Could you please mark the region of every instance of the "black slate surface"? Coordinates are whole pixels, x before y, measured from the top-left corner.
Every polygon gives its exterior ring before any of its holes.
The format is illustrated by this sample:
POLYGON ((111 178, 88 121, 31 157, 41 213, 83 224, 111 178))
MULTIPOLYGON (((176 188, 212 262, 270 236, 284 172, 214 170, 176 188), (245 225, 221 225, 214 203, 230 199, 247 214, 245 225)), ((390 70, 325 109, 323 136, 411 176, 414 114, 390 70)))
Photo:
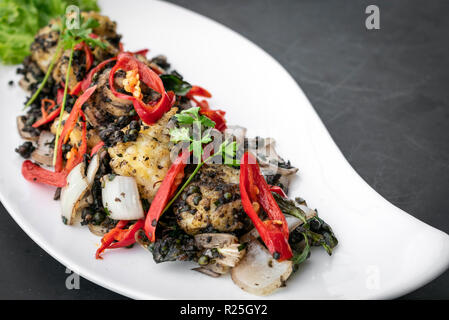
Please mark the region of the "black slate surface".
MULTIPOLYGON (((177 0, 171 1, 212 18, 230 27, 260 46, 280 62, 298 82, 323 120, 338 145, 357 172, 375 189, 392 203, 429 224, 449 233, 448 209, 449 205, 449 41, 449 21, 447 17, 449 1, 423 1, 399 0, 381 1, 337 0, 333 1, 257 0, 237 1, 203 0, 199 1, 177 0), (367 31, 365 27, 365 9, 368 4, 378 4, 381 12, 380 30, 367 31)), ((65 268, 42 250, 18 227, 1 206, 0 221, 0 251, 4 255, 0 261, 0 298, 27 299, 121 299, 121 296, 82 279, 80 290, 67 290, 65 286, 66 277, 65 268)), ((433 282, 405 297, 423 299, 449 299, 449 271, 433 282)))

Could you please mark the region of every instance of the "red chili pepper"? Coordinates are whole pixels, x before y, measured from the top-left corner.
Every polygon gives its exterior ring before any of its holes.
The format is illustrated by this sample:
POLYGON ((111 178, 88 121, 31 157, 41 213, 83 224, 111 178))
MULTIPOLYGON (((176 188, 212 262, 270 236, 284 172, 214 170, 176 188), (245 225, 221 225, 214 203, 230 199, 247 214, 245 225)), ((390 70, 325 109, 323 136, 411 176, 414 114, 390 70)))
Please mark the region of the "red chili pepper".
POLYGON ((146 55, 149 51, 149 49, 141 49, 143 50, 139 50, 132 53, 135 55, 141 55, 146 56, 146 55))
MULTIPOLYGON (((84 42, 82 42, 77 44, 74 48, 74 50, 80 50, 84 51, 85 55, 86 71, 89 71, 92 66, 94 59, 93 60, 93 55, 91 51, 89 46, 84 42)), ((81 92, 82 86, 82 82, 84 81, 79 81, 69 92, 70 95, 77 95, 81 92)))
POLYGON ((226 112, 222 110, 212 110, 209 105, 207 101, 205 100, 200 101, 195 98, 195 96, 199 96, 209 98, 213 96, 205 89, 201 87, 197 86, 192 86, 191 90, 185 95, 190 99, 196 103, 200 108, 200 113, 206 116, 216 123, 215 128, 218 130, 223 132, 227 127, 225 117, 226 112))
POLYGON ((101 141, 93 147, 91 151, 91 157, 93 156, 105 145, 103 141, 101 141))
POLYGON ((182 152, 172 164, 160 186, 152 202, 146 217, 144 229, 148 239, 152 242, 156 241, 155 232, 157 223, 171 197, 172 197, 180 183, 181 183, 184 176, 184 168, 191 153, 184 149, 182 152))
POLYGON ((59 88, 57 91, 56 103, 60 106, 63 100, 64 93, 64 89, 63 88, 59 88))
POLYGON ((120 220, 114 228, 110 230, 107 234, 105 234, 101 240, 101 246, 97 249, 96 254, 96 259, 102 259, 101 254, 104 250, 108 248, 115 240, 116 235, 128 224, 128 220, 120 220))
POLYGON ((278 186, 274 186, 270 185, 269 184, 270 192, 274 192, 280 195, 281 197, 286 198, 287 198, 287 196, 284 191, 283 189, 278 186))
POLYGON ((43 168, 29 160, 25 160, 22 165, 22 174, 27 181, 33 182, 40 183, 57 187, 64 187, 66 184, 66 180, 67 176, 66 172, 53 172, 43 168))
POLYGON ((116 235, 115 239, 117 242, 111 244, 108 248, 111 249, 119 248, 123 247, 127 247, 135 243, 135 233, 144 227, 144 220, 142 219, 140 220, 139 220, 128 229, 122 231, 116 235))
POLYGON ((35 122, 32 126, 32 127, 37 128, 52 121, 60 114, 61 108, 62 107, 59 107, 53 111, 45 118, 43 118, 35 122))
POLYGON ((82 86, 82 81, 79 81, 73 88, 69 93, 70 95, 75 96, 73 95, 78 95, 80 93, 82 86))
POLYGON ((103 61, 97 65, 97 66, 90 70, 85 79, 81 81, 81 90, 85 91, 88 89, 92 82, 93 77, 96 73, 102 69, 109 63, 118 59, 116 58, 118 57, 114 57, 103 61))
POLYGON ((81 162, 83 161, 83 157, 87 152, 87 130, 86 119, 84 114, 81 109, 79 112, 81 117, 83 118, 82 127, 82 131, 81 144, 77 150, 74 146, 74 148, 72 148, 72 156, 68 160, 65 167, 64 171, 68 173, 77 165, 81 162))
POLYGON ((42 118, 35 122, 32 126, 32 127, 37 128, 40 126, 48 123, 55 119, 59 114, 61 109, 61 107, 59 107, 53 111, 49 114, 48 115, 48 110, 54 109, 55 103, 53 100, 49 99, 42 99, 41 102, 41 106, 42 118), (44 108, 46 103, 50 103, 50 105, 48 108, 44 108))
POLYGON ((292 252, 288 242, 289 236, 288 225, 283 214, 272 195, 267 183, 261 173, 255 157, 250 153, 246 152, 241 159, 240 178, 240 191, 243 208, 250 218, 258 231, 260 236, 270 252, 270 253, 279 255, 279 261, 283 261, 292 257, 292 252), (262 221, 257 214, 261 206, 268 215, 270 220, 262 221))
POLYGON ((175 101, 175 96, 173 92, 166 93, 163 83, 159 76, 146 65, 134 57, 132 53, 126 52, 121 52, 117 58, 117 63, 110 72, 109 79, 109 83, 111 91, 116 97, 132 101, 135 109, 140 118, 147 124, 152 124, 156 122, 168 111, 175 101), (117 92, 114 83, 114 78, 115 72, 120 69, 122 69, 126 71, 137 70, 141 81, 149 87, 162 95, 162 98, 154 105, 145 104, 141 99, 133 96, 117 92))
POLYGON ((212 96, 212 94, 205 89, 199 86, 192 86, 192 87, 186 95, 189 98, 191 98, 195 96, 199 96, 209 98, 213 97, 212 96))
POLYGON ((67 183, 66 179, 71 170, 77 165, 83 161, 83 157, 87 150, 87 132, 86 119, 84 113, 80 110, 80 114, 84 121, 82 123, 82 133, 81 144, 78 150, 74 147, 71 151, 71 156, 68 160, 64 169, 64 170, 53 172, 49 170, 43 168, 38 165, 31 162, 32 161, 26 160, 22 165, 22 174, 26 180, 33 182, 41 183, 53 186, 60 187, 65 187, 67 183))
POLYGON ((78 43, 74 48, 74 50, 83 50, 85 54, 86 70, 90 70, 91 67, 93 63, 93 55, 89 47, 85 42, 80 42, 82 43, 78 43))
POLYGON ((63 167, 63 156, 62 147, 64 143, 66 143, 69 138, 71 132, 75 126, 78 120, 80 114, 84 116, 81 109, 83 105, 90 97, 96 88, 96 84, 95 86, 91 87, 82 94, 76 101, 68 118, 67 118, 59 139, 56 152, 57 152, 56 158, 55 171, 58 172, 62 171, 63 167))

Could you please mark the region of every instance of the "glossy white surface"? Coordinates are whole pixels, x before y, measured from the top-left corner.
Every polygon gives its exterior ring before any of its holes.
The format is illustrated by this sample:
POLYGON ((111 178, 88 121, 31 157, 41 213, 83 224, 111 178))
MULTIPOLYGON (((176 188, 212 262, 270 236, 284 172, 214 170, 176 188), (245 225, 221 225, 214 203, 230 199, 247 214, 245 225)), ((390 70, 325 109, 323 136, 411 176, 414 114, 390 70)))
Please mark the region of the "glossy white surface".
MULTIPOLYGON (((301 170, 291 189, 290 195, 305 197, 311 207, 319 209, 320 216, 332 226, 340 242, 332 258, 318 249, 313 250, 312 256, 288 282, 288 286, 279 290, 268 298, 279 299, 359 299, 393 298, 407 293, 427 283, 444 271, 449 264, 449 235, 419 221, 386 201, 363 181, 345 160, 307 99, 289 74, 270 56, 253 44, 225 27, 199 15, 167 3, 152 1, 133 1, 131 6, 119 0, 101 1, 102 12, 117 21, 127 50, 151 48, 150 55, 166 54, 175 69, 179 70, 189 82, 204 86, 214 94, 211 105, 226 110, 228 123, 243 125, 249 129, 249 134, 276 137, 280 154, 301 170), (191 39, 207 39, 198 42, 191 39)), ((102 261, 93 258, 100 239, 81 226, 69 227, 61 223, 59 203, 52 200, 54 189, 26 182, 20 175, 21 158, 13 151, 20 141, 15 125, 15 117, 20 113, 25 96, 18 86, 10 87, 6 83, 11 79, 17 79, 14 67, 2 67, 0 74, 0 132, 3 154, 0 158, 0 199, 12 216, 28 235, 50 254, 62 263, 97 284, 133 298, 212 299, 251 299, 258 298, 242 291, 227 277, 213 279, 189 270, 193 266, 188 263, 168 263, 156 265, 149 254, 138 247, 132 249, 106 252, 102 261)))

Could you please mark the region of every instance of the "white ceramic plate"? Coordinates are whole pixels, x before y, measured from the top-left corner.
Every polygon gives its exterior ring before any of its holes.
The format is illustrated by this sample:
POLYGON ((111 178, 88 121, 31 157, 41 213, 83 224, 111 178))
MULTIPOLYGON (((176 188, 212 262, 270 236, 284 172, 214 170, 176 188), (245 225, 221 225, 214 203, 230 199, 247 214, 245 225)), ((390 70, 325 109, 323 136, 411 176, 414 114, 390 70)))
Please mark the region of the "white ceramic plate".
MULTIPOLYGON (((228 123, 243 125, 249 129, 249 135, 271 136, 277 138, 280 154, 301 170, 289 194, 305 198, 333 228, 340 242, 332 257, 327 256, 322 249, 313 250, 312 256, 288 282, 288 286, 279 290, 268 298, 279 299, 360 299, 393 298, 407 293, 427 283, 443 272, 449 264, 449 235, 419 221, 386 201, 361 179, 344 158, 299 87, 284 69, 270 56, 252 43, 225 27, 197 14, 167 3, 152 1, 133 1, 126 4, 122 0, 101 1, 102 12, 118 22, 119 32, 123 34, 126 50, 150 48, 152 55, 164 53, 175 68, 181 72, 189 82, 204 86, 214 94, 211 105, 226 109, 228 123)), ((13 67, 0 67, 0 132, 3 154, 0 158, 0 199, 15 220, 30 237, 57 260, 95 283, 132 298, 211 299, 250 299, 257 298, 242 291, 227 277, 213 279, 192 271, 190 263, 167 263, 156 265, 149 254, 138 247, 128 250, 108 251, 101 262, 93 258, 99 239, 80 226, 71 227, 61 224, 59 203, 52 200, 53 189, 27 182, 20 176, 21 159, 13 150, 21 141, 16 133, 15 118, 21 111, 25 95, 17 86, 10 88, 7 84, 8 80, 18 78, 13 67)))

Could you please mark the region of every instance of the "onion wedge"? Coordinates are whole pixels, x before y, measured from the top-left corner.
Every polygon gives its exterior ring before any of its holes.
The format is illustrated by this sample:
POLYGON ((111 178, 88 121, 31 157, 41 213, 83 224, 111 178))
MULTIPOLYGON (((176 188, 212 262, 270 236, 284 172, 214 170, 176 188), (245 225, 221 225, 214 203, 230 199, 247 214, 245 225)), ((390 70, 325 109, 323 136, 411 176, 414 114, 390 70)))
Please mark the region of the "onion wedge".
POLYGON ((96 154, 91 161, 86 172, 85 162, 82 162, 75 167, 74 167, 67 177, 67 184, 61 191, 61 196, 62 218, 64 223, 69 225, 73 224, 77 212, 84 196, 88 192, 94 181, 95 175, 99 167, 99 158, 96 154))
POLYGON ((133 177, 117 176, 104 176, 102 179, 104 186, 102 189, 102 197, 103 205, 109 212, 109 218, 116 220, 136 220, 144 218, 144 214, 140 198, 136 181, 133 177))

